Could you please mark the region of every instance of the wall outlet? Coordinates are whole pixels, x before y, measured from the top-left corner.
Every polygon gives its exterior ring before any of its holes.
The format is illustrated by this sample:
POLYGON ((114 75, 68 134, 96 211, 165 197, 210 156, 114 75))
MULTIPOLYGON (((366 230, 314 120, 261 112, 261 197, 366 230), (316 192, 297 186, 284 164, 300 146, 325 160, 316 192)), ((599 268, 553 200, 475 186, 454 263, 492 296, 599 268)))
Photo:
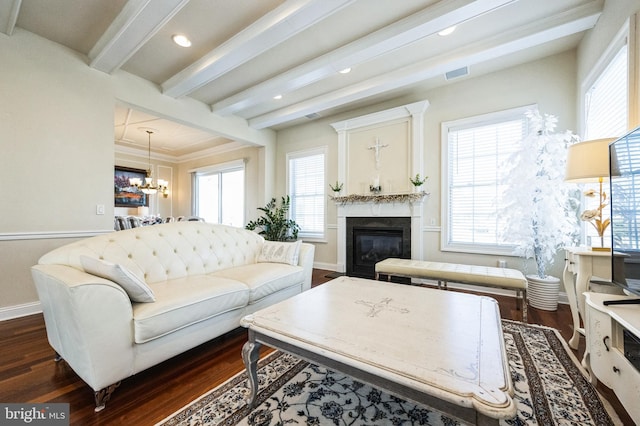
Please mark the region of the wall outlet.
POLYGON ((96 215, 104 215, 105 213, 105 206, 101 204, 97 204, 99 205, 96 205, 96 215))
POLYGON ((435 226, 436 224, 436 219, 434 218, 430 218, 430 224, 431 226, 435 226))

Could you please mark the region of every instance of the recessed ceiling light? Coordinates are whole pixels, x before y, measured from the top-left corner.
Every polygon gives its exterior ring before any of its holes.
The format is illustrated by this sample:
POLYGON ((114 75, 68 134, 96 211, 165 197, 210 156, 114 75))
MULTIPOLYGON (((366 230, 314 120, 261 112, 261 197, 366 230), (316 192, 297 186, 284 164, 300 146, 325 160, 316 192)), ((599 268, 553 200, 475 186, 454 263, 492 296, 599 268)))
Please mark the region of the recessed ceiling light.
POLYGON ((457 26, 453 26, 448 28, 447 28, 439 32, 438 31, 438 35, 443 36, 449 35, 453 33, 455 31, 456 27, 457 26))
POLYGON ((350 72, 352 68, 348 67, 347 68, 340 70, 339 73, 344 74, 346 74, 350 72))
POLYGON ((172 36, 172 38, 174 42, 178 45, 182 47, 190 47, 192 43, 191 42, 188 38, 188 37, 182 34, 177 34, 172 36))
POLYGON ((279 95, 275 95, 273 98, 273 99, 278 100, 282 99, 282 95, 278 94, 279 95))

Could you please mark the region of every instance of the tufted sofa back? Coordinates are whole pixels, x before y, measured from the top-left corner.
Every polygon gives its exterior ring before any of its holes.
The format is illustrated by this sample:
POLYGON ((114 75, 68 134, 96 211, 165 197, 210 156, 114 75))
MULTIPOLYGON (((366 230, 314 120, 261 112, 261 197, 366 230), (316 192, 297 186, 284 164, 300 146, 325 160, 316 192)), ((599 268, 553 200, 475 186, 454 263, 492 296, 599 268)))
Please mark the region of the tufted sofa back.
POLYGON ((93 237, 63 246, 46 254, 39 260, 39 264, 64 264, 83 271, 80 256, 87 256, 101 259, 121 265, 148 283, 152 283, 192 275, 208 273, 232 267, 255 263, 263 245, 264 239, 253 231, 223 225, 185 221, 130 229, 93 237))

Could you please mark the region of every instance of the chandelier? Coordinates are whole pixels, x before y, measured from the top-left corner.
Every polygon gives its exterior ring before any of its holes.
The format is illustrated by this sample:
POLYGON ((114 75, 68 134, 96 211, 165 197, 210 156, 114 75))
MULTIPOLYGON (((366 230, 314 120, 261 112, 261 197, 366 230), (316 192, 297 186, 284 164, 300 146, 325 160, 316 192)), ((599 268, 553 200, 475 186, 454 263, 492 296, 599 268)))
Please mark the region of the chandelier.
POLYGON ((146 195, 154 194, 161 192, 164 198, 168 198, 168 182, 165 180, 158 179, 154 185, 151 169, 151 135, 153 131, 146 129, 148 136, 148 157, 149 167, 146 172, 146 176, 143 183, 141 178, 130 178, 130 184, 140 190, 146 195))

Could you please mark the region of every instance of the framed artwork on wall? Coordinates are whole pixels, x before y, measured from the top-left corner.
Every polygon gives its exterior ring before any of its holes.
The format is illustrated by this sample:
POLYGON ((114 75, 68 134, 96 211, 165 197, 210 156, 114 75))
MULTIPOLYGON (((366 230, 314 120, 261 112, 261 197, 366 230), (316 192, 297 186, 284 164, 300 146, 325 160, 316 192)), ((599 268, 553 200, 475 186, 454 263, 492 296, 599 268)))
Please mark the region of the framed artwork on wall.
POLYGON ((149 206, 149 197, 136 187, 130 184, 130 178, 140 178, 143 182, 146 175, 146 170, 116 166, 115 165, 114 171, 114 203, 115 207, 132 207, 149 206))

